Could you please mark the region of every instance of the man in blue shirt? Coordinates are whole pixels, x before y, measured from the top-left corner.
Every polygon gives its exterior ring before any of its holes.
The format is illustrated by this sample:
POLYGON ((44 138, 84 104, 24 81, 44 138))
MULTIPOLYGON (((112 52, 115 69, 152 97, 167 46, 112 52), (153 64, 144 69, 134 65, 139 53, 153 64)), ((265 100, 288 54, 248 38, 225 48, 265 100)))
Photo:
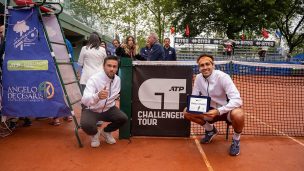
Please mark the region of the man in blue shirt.
POLYGON ((168 61, 176 61, 176 52, 174 48, 170 47, 170 40, 169 38, 165 38, 164 40, 164 44, 165 60, 168 61))
POLYGON ((153 61, 164 60, 165 58, 165 54, 164 49, 160 43, 158 41, 158 37, 156 33, 151 33, 148 38, 148 43, 149 43, 151 47, 150 52, 148 56, 148 59, 147 60, 153 61))
POLYGON ((142 48, 141 47, 140 54, 142 57, 143 58, 146 60, 148 60, 149 54, 151 49, 150 46, 149 42, 147 40, 146 45, 146 46, 142 48))

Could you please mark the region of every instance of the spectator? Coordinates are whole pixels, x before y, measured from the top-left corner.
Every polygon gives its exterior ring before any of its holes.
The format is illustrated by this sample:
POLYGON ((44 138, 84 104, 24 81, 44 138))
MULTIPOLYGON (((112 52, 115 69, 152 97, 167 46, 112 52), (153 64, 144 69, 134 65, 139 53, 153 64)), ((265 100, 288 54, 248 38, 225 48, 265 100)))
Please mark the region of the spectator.
POLYGON ((119 46, 120 48, 120 43, 118 39, 114 39, 112 42, 112 43, 116 50, 119 46))
POLYGON ((164 40, 164 44, 165 60, 168 61, 176 61, 176 52, 174 48, 170 47, 170 40, 169 38, 165 38, 164 40))
POLYGON ((100 46, 104 48, 105 48, 107 56, 110 56, 111 54, 111 52, 107 49, 107 45, 105 41, 101 41, 101 45, 100 46))
POLYGON ((146 46, 142 48, 141 47, 140 53, 141 57, 145 59, 146 60, 148 60, 148 57, 151 49, 150 46, 149 42, 147 40, 146 45, 146 46))
POLYGON ((133 60, 137 59, 142 60, 142 57, 138 54, 136 46, 136 44, 135 40, 133 36, 128 36, 125 43, 121 44, 121 46, 116 49, 116 55, 120 57, 124 57, 131 58, 133 60))
POLYGON ((88 42, 86 46, 82 47, 79 57, 78 64, 83 68, 81 77, 80 82, 82 88, 82 92, 84 91, 87 81, 92 75, 102 70, 102 64, 104 59, 107 55, 105 49, 100 47, 101 42, 99 37, 96 33, 92 33, 89 38, 88 42))
POLYGON ((259 52, 258 53, 260 60, 262 63, 264 61, 266 56, 266 52, 267 52, 265 48, 260 48, 259 52))
MULTIPOLYGON (((113 47, 114 45, 115 50, 115 54, 114 54, 116 57, 116 52, 117 54, 116 50, 120 47, 120 43, 118 39, 114 39, 112 42, 113 47)), ((118 53, 122 53, 120 52, 118 52, 118 53)))
POLYGON ((229 40, 228 41, 224 43, 224 46, 225 54, 229 57, 233 56, 231 55, 235 53, 233 52, 234 50, 233 42, 229 40))
POLYGON ((151 33, 148 38, 148 41, 151 47, 151 49, 147 60, 153 61, 164 60, 165 58, 165 54, 164 49, 160 43, 158 41, 158 37, 156 33, 151 33))
POLYGON ((287 53, 286 60, 286 62, 290 62, 291 58, 291 54, 289 53, 287 53))

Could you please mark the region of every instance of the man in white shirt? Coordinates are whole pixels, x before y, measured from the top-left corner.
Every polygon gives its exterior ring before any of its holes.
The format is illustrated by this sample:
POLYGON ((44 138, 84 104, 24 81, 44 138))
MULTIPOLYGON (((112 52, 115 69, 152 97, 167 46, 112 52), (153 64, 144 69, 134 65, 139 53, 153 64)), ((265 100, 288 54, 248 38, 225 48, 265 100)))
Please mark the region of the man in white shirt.
POLYGON ((231 124, 234 130, 234 133, 230 150, 230 155, 234 156, 239 155, 240 151, 240 135, 243 129, 244 125, 244 111, 240 108, 242 104, 242 101, 240 97, 240 94, 232 80, 229 75, 219 70, 215 70, 214 58, 210 55, 202 54, 197 60, 198 65, 201 73, 197 75, 194 84, 192 95, 197 95, 208 96, 212 99, 210 104, 211 110, 203 114, 199 114, 187 113, 185 109, 184 113, 184 117, 189 120, 199 124, 205 128, 205 135, 200 142, 204 144, 206 143, 210 143, 213 137, 217 135, 218 131, 214 126, 213 123, 219 121, 225 121, 231 124))
POLYGON ((103 70, 97 73, 90 77, 86 85, 81 101, 87 108, 82 111, 81 118, 81 126, 83 130, 86 134, 91 135, 91 147, 100 147, 100 142, 99 138, 100 134, 103 136, 108 144, 115 144, 116 142, 110 133, 118 129, 122 126, 127 122, 128 118, 125 113, 119 110, 115 105, 115 100, 119 95, 121 85, 120 78, 116 74, 118 67, 118 58, 115 56, 109 56, 104 59, 103 70), (98 130, 96 124, 99 120, 110 122, 103 130, 98 130))

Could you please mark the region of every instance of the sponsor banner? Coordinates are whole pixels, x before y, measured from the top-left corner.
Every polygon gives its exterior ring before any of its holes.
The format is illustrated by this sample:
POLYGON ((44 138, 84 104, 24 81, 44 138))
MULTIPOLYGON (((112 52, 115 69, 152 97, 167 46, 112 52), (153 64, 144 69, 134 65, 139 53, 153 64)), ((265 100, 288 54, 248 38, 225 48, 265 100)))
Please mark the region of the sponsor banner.
POLYGON ((7 69, 10 71, 18 71, 25 70, 23 71, 40 70, 48 70, 48 61, 46 60, 8 60, 7 65, 7 69))
POLYGON ((132 135, 151 136, 190 136, 190 122, 184 119, 183 110, 186 106, 187 98, 187 94, 191 94, 192 88, 192 66, 163 66, 141 65, 135 65, 133 71, 132 119, 132 135))
POLYGON ((65 102, 61 85, 56 71, 56 67, 46 40, 42 25, 38 18, 39 14, 36 8, 30 9, 9 9, 9 13, 7 35, 5 47, 5 56, 3 64, 3 80, 2 113, 7 116, 22 117, 58 117, 70 115, 70 110, 65 102))
MULTIPOLYGON (((174 43, 179 44, 214 44, 223 45, 223 44, 228 41, 221 39, 216 39, 198 38, 175 38, 174 41, 174 43)), ((233 41, 235 44, 235 46, 264 46, 273 47, 275 46, 275 42, 273 41, 268 41, 250 40, 233 40, 233 41)))

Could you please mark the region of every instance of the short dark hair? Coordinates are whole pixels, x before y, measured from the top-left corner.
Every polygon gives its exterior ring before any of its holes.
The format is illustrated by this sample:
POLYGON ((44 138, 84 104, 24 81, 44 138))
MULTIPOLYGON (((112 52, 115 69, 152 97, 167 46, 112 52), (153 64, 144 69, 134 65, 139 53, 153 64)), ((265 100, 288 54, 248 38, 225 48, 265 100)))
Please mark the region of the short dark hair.
POLYGON ((212 62, 214 62, 214 57, 211 55, 205 54, 201 54, 197 59, 197 64, 202 57, 207 57, 211 58, 212 62))
POLYGON ((107 47, 107 43, 105 41, 101 41, 100 44, 104 43, 105 45, 105 47, 107 47))
POLYGON ((119 60, 117 56, 109 55, 111 56, 107 56, 104 60, 103 66, 105 66, 106 62, 109 60, 114 60, 118 62, 119 64, 119 60))

